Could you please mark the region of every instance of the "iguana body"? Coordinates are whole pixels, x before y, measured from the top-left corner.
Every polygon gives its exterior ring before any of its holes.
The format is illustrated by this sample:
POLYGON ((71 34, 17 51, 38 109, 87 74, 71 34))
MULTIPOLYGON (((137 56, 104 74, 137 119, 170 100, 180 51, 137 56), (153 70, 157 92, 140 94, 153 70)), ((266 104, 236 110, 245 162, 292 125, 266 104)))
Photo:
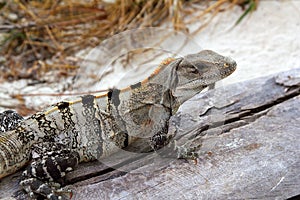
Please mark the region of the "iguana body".
POLYGON ((44 196, 49 199, 58 199, 58 195, 44 182, 48 181, 62 183, 62 178, 66 172, 71 171, 79 162, 86 162, 108 156, 122 148, 126 147, 139 138, 146 138, 150 147, 156 150, 167 144, 173 136, 168 134, 168 121, 182 103, 196 94, 209 85, 229 75, 235 70, 236 64, 232 59, 222 56, 212 51, 206 50, 193 54, 181 58, 169 60, 159 66, 157 70, 147 79, 121 90, 113 89, 108 91, 107 94, 98 96, 86 95, 72 101, 63 101, 20 122, 14 129, 0 134, 0 178, 13 173, 32 160, 31 164, 23 174, 21 185, 35 199, 36 194, 44 196))

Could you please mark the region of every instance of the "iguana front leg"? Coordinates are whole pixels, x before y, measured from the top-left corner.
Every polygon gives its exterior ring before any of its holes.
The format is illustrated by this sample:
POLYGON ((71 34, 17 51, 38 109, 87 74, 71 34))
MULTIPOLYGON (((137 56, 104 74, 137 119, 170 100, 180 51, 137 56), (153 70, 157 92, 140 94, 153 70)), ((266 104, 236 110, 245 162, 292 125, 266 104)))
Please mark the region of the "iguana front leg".
POLYGON ((184 159, 191 160, 195 160, 197 159, 199 155, 198 155, 197 151, 201 145, 201 144, 195 147, 187 147, 184 145, 178 145, 174 134, 171 135, 170 133, 166 132, 160 132, 151 137, 150 139, 150 143, 153 150, 157 152, 160 156, 164 157, 173 158, 184 159))
POLYGON ((32 150, 33 160, 23 173, 22 175, 20 184, 23 189, 29 194, 31 198, 35 198, 39 196, 43 196, 45 198, 53 200, 60 199, 65 199, 60 193, 67 193, 71 194, 71 191, 67 190, 66 191, 60 190, 61 186, 65 185, 65 176, 67 172, 71 171, 78 165, 79 161, 79 154, 62 144, 51 142, 47 143, 41 143, 34 145, 32 150))
MULTIPOLYGON (((23 173, 21 178, 20 185, 29 195, 33 199, 37 199, 40 197, 49 199, 53 200, 64 199, 64 196, 60 195, 63 193, 70 193, 71 191, 67 190, 65 191, 60 189, 58 190, 55 188, 60 188, 65 182, 64 178, 66 173, 73 170, 77 166, 79 162, 79 154, 62 144, 57 143, 53 142, 45 142, 36 144, 32 148, 32 161, 23 173)), ((14 111, 8 110, 0 114, 0 130, 3 132, 13 130, 24 118, 14 111)))

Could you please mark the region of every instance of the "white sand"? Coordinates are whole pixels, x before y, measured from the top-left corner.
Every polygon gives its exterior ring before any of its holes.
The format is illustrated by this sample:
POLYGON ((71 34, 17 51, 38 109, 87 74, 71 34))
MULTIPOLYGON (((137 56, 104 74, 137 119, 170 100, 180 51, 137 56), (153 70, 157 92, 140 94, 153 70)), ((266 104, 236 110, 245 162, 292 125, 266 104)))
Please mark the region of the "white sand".
POLYGON ((241 81, 282 71, 285 71, 292 68, 300 68, 300 1, 296 0, 276 1, 270 1, 262 0, 259 4, 258 9, 250 15, 247 15, 240 24, 233 28, 234 23, 243 12, 240 7, 234 7, 232 11, 228 11, 218 14, 209 26, 197 35, 195 39, 203 49, 211 49, 222 54, 231 56, 237 61, 238 67, 235 73, 222 82, 226 84, 241 81))

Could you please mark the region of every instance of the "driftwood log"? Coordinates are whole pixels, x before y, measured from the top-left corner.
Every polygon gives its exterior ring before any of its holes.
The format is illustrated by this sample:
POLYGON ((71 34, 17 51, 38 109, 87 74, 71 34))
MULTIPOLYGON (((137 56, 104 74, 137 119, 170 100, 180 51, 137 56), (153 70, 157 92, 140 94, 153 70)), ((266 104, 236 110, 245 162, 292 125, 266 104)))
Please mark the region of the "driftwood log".
MULTIPOLYGON (((198 149, 200 156, 197 162, 162 157, 155 153, 137 154, 127 151, 123 151, 106 160, 81 164, 76 171, 69 173, 67 177, 68 187, 74 191, 72 199, 165 199, 286 199, 300 194, 300 68, 290 71, 270 76, 222 87, 199 94, 182 105, 176 115, 171 118, 169 131, 175 131, 180 143, 190 147, 201 145, 198 149)), ((20 190, 18 184, 20 172, 0 180, 0 198, 11 199, 25 199, 24 195, 20 190)))

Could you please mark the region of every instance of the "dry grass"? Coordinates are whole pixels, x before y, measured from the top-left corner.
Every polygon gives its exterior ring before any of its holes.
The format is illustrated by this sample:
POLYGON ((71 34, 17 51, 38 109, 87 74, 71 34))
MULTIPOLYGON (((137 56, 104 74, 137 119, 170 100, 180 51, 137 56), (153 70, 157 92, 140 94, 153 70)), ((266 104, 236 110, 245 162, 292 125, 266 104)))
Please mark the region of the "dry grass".
POLYGON ((0 56, 6 59, 2 64, 0 78, 7 80, 12 80, 22 78, 40 79, 44 73, 53 70, 58 70, 61 75, 67 75, 77 68, 78 60, 70 59, 74 53, 86 48, 96 46, 104 39, 112 35, 125 30, 134 28, 158 26, 167 21, 172 22, 173 28, 177 30, 188 31, 187 25, 196 21, 205 20, 203 24, 197 31, 201 30, 210 21, 204 18, 209 13, 216 14, 235 5, 245 7, 245 14, 236 22, 238 22, 249 12, 255 9, 259 0, 219 0, 211 2, 207 0, 150 0, 117 0, 113 3, 109 3, 101 0, 48 0, 37 1, 17 0, 12 0, 5 3, 0 4, 0 16, 2 21, 0 27, 0 31, 4 37, 1 42, 1 51, 0 56), (199 4, 204 5, 205 9, 199 9, 199 4))

